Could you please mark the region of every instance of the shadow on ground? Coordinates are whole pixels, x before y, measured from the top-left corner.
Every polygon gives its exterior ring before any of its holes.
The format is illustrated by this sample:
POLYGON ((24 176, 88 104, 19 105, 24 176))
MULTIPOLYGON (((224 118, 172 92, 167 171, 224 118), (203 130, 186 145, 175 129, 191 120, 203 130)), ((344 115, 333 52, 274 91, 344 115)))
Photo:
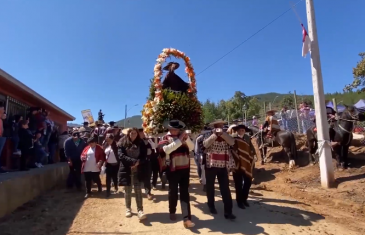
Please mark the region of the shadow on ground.
MULTIPOLYGON (((258 201, 251 201, 251 207, 242 210, 234 206, 234 213, 238 218, 234 221, 227 221, 223 215, 223 205, 222 201, 216 201, 216 207, 218 211, 218 215, 212 216, 211 219, 205 220, 201 220, 193 215, 192 220, 196 223, 196 227, 191 231, 194 233, 201 234, 200 229, 207 229, 211 232, 220 232, 223 234, 248 234, 252 235, 259 234, 267 234, 264 228, 259 225, 264 224, 278 225, 289 224, 295 226, 311 226, 313 221, 314 222, 324 219, 324 217, 314 213, 299 209, 286 206, 282 206, 269 204, 270 202, 288 204, 297 204, 299 203, 286 200, 270 199, 271 198, 258 201)), ((169 220, 169 214, 167 213, 156 213, 149 215, 147 221, 143 224, 146 226, 153 226, 153 223, 163 223, 165 224, 176 223, 169 220)), ((209 213, 206 203, 199 203, 195 201, 195 207, 201 210, 206 214, 210 214, 209 213)), ((183 220, 182 215, 178 215, 178 223, 183 220)))
MULTIPOLYGON (((56 189, 41 196, 25 204, 16 210, 16 211, 0 220, 0 235, 23 235, 27 234, 48 235, 63 235, 67 234, 72 224, 74 219, 78 213, 84 202, 83 196, 84 192, 62 189, 56 189)), ((17 197, 21 195, 13 195, 17 197)))

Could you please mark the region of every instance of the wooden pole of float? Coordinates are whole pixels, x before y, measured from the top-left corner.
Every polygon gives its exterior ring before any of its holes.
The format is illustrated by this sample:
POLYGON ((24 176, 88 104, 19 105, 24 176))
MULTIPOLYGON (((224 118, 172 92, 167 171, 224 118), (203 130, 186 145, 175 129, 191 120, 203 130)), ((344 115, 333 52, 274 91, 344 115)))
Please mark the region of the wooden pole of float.
POLYGON ((322 187, 328 188, 334 186, 334 171, 332 161, 332 155, 329 136, 329 128, 327 120, 325 99, 321 68, 320 56, 315 17, 315 12, 314 7, 313 0, 306 0, 306 6, 308 26, 308 31, 309 37, 311 41, 311 62, 312 78, 314 98, 316 119, 316 123, 318 140, 318 151, 320 158, 320 167, 321 183, 322 187))

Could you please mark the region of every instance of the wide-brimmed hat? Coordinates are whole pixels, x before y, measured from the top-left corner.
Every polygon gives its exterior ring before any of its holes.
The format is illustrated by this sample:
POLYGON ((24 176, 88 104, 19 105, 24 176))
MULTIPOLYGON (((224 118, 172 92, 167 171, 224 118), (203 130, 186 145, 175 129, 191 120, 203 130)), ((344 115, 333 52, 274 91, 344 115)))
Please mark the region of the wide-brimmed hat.
POLYGON ((174 62, 170 62, 162 69, 165 70, 169 71, 171 66, 174 65, 175 65, 175 69, 178 69, 180 65, 178 64, 180 63, 174 62))
POLYGON ((86 122, 83 122, 83 125, 88 125, 90 123, 86 122))
POLYGON ((235 124, 233 124, 229 126, 227 130, 227 132, 229 132, 236 127, 238 126, 235 124))
POLYGON ((276 110, 270 110, 266 112, 266 114, 273 113, 274 114, 278 111, 276 110))
POLYGON ((167 121, 162 125, 167 129, 184 129, 186 127, 185 123, 179 120, 169 120, 171 121, 167 121))
POLYGON ((226 124, 226 121, 225 121, 221 119, 218 119, 214 121, 209 124, 211 126, 213 126, 219 124, 226 124))
POLYGON ((235 125, 234 130, 239 131, 237 130, 244 129, 246 131, 251 131, 246 125, 240 124, 236 126, 235 125))
POLYGON ((112 121, 109 122, 110 125, 113 125, 117 122, 112 121))

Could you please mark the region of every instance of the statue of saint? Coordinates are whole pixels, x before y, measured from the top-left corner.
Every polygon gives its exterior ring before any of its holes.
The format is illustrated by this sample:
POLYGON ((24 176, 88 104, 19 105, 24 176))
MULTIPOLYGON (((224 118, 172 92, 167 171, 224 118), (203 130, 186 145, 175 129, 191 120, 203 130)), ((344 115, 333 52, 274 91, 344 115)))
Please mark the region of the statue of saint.
POLYGON ((181 78, 177 75, 176 75, 174 71, 179 68, 179 63, 175 62, 170 62, 162 69, 168 71, 169 71, 166 75, 162 84, 162 89, 169 89, 173 91, 182 92, 186 93, 189 88, 189 83, 187 83, 181 78))
POLYGON ((103 119, 105 115, 103 114, 101 108, 100 111, 98 113, 98 121, 104 123, 104 120, 103 119))

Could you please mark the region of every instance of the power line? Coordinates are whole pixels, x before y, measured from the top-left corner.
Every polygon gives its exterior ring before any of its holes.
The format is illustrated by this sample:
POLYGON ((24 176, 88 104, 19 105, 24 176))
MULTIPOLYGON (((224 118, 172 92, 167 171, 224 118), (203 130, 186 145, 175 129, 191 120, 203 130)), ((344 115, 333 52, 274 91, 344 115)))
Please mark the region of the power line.
POLYGON ((255 36, 273 23, 279 19, 291 10, 298 4, 303 0, 301 0, 296 3, 292 5, 292 7, 282 13, 260 29, 251 35, 242 42, 225 54, 218 59, 214 62, 208 66, 196 75, 197 76, 201 74, 217 63, 224 58, 237 49, 242 45, 255 36))

